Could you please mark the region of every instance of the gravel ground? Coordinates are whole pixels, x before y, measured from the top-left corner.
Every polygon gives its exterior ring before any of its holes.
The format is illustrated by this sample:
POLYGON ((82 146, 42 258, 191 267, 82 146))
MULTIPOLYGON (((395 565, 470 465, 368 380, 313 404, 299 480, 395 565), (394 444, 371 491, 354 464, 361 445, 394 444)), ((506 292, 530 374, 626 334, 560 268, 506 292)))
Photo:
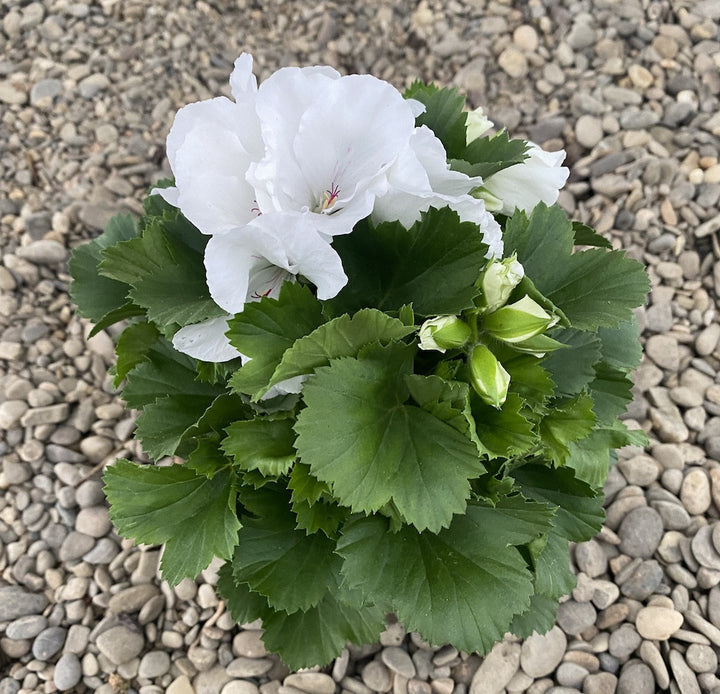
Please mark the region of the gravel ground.
POLYGON ((720 378, 720 328, 715 301, 720 294, 720 162, 720 2, 716 0, 419 0, 302 3, 279 0, 93 0, 0 0, 0 454, 0 694, 58 691, 157 694, 367 694, 392 691, 396 694, 572 694, 720 693, 720 378), (164 139, 177 107, 225 91, 233 60, 242 50, 253 52, 260 78, 286 64, 328 63, 348 72, 370 72, 403 88, 415 77, 458 85, 475 105, 487 106, 491 119, 552 149, 565 147, 573 174, 560 202, 578 218, 591 224, 649 267, 653 285, 650 304, 639 312, 646 352, 629 416, 650 434, 648 450, 625 450, 607 482, 607 524, 597 538, 573 548, 579 586, 558 611, 557 625, 548 635, 500 644, 485 659, 425 643, 396 624, 389 625, 379 644, 350 650, 323 672, 292 674, 261 646, 257 624, 234 627, 214 591, 216 566, 172 589, 157 578, 159 548, 134 546, 116 535, 110 525, 99 479, 101 467, 118 456, 143 457, 131 436, 135 422, 114 393, 106 372, 113 361, 112 334, 85 339, 89 327, 75 316, 67 295, 68 249, 96 234, 115 211, 137 212, 146 187, 165 172, 164 139))

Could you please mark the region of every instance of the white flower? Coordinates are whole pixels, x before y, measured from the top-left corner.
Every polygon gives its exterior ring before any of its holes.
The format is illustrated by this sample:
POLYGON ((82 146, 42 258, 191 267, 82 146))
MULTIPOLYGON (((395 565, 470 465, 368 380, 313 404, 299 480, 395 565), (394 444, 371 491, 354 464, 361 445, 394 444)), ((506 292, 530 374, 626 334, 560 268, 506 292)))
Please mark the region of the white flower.
POLYGON ((541 149, 537 144, 530 142, 529 157, 522 163, 514 165, 496 173, 485 180, 484 188, 503 202, 502 213, 510 216, 518 207, 529 214, 540 201, 552 206, 557 201, 559 192, 569 176, 569 169, 561 165, 565 157, 565 151, 547 152, 541 149))
POLYGON ((388 173, 389 191, 377 199, 372 215, 373 223, 397 220, 407 228, 420 219, 421 212, 433 207, 439 208, 447 206, 456 211, 463 222, 472 222, 480 227, 480 231, 489 247, 488 257, 498 257, 502 255, 501 229, 490 213, 486 210, 484 200, 471 196, 469 192, 483 183, 481 177, 470 177, 449 167, 445 150, 439 139, 425 125, 416 129, 407 147, 388 173))
POLYGON ((175 188, 155 189, 151 192, 159 194, 170 204, 179 207, 183 214, 204 234, 218 234, 248 223, 258 214, 255 191, 246 179, 246 173, 252 162, 260 160, 265 150, 255 106, 257 89, 252 71, 252 58, 244 53, 236 62, 230 80, 234 101, 221 97, 189 104, 178 111, 167 139, 167 155, 176 183, 175 188))
POLYGON ((316 285, 318 299, 333 298, 347 282, 340 258, 327 240, 317 233, 306 215, 296 214, 271 213, 262 215, 243 227, 236 228, 228 233, 211 237, 205 249, 205 263, 207 284, 213 300, 222 308, 232 314, 240 312, 248 301, 257 300, 265 296, 276 298, 283 283, 301 274, 316 285))
POLYGON ((255 188, 260 211, 295 211, 307 214, 317 230, 327 236, 349 233, 358 221, 369 215, 376 198, 387 190, 387 172, 406 147, 414 131, 416 104, 406 101, 392 85, 368 75, 341 76, 328 68, 286 68, 275 73, 259 87, 257 108, 266 149, 263 159, 249 168, 248 179, 255 188))

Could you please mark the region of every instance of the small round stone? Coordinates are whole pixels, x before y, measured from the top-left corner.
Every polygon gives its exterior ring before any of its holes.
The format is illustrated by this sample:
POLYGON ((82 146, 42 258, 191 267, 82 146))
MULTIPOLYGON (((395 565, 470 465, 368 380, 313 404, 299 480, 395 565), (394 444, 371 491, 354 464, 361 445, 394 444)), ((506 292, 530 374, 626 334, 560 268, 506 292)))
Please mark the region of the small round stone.
POLYGON ((632 557, 648 558, 653 555, 663 535, 663 524, 660 515, 651 507, 641 506, 630 511, 621 523, 617 533, 621 540, 620 551, 632 557))
POLYGON ((706 512, 710 506, 712 499, 709 479, 707 474, 703 468, 692 468, 686 473, 680 492, 680 498, 686 510, 692 515, 700 515, 706 512))
POLYGON ((139 655, 144 647, 144 639, 142 634, 124 625, 117 625, 99 634, 96 640, 96 644, 99 651, 113 663, 118 666, 126 663, 139 655))
POLYGON ((524 641, 521 648, 520 665, 523 671, 530 676, 537 679, 544 677, 553 672, 561 661, 567 645, 567 639, 564 632, 558 626, 554 626, 550 631, 543 635, 533 634, 524 641))
POLYGON ((80 661, 75 653, 64 653, 56 663, 53 675, 53 682, 59 691, 68 691, 74 688, 78 683, 82 676, 82 670, 80 661))
POLYGON ((139 676, 150 679, 160 677, 169 671, 170 667, 170 657, 166 652, 157 650, 146 653, 141 659, 138 671, 139 676))
POLYGON ((261 658, 266 656, 267 652, 261 638, 262 633, 258 630, 243 630, 234 637, 232 648, 235 655, 251 658, 261 658))
POLYGON ((683 617, 681 613, 669 608, 652 605, 640 609, 636 617, 635 625, 638 633, 645 639, 661 641, 669 639, 683 624, 683 617))
POLYGON ((655 694, 656 690, 655 681, 652 671, 644 662, 634 661, 628 663, 622 668, 617 687, 617 694, 655 694))
POLYGON ((388 669, 381 661, 373 660, 366 665, 363 669, 361 675, 363 683, 370 689, 376 692, 388 692, 392 687, 392 678, 388 669))
POLYGON ((317 672, 302 672, 288 675, 285 679, 283 685, 290 686, 299 689, 310 694, 334 694, 335 690, 335 682, 329 675, 317 672))
POLYGON ((46 661, 50 659, 57 653, 58 653, 64 644, 67 633, 66 629, 58 626, 51 626, 40 632, 33 642, 32 651, 33 655, 37 660, 46 661))

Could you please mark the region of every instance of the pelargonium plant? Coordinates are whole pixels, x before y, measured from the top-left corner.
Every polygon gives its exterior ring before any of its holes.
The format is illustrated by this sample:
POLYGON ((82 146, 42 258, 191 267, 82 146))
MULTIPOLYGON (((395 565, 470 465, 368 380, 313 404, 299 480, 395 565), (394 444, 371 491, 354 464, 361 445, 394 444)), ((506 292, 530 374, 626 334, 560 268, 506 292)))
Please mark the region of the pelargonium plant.
POLYGON ((481 109, 468 113, 458 92, 416 82, 403 93, 371 75, 341 76, 330 67, 282 68, 257 87, 250 56, 240 56, 230 78, 232 95, 189 104, 177 113, 166 144, 174 181, 162 181, 146 197, 144 217, 116 216, 100 237, 75 249, 71 263, 73 300, 98 331, 122 320, 113 379, 128 407, 139 411, 136 435, 154 465, 119 459, 103 475, 113 521, 121 534, 144 544, 164 544, 161 573, 170 584, 195 576, 219 556, 218 589, 238 624, 262 619, 265 644, 293 668, 328 663, 346 644, 376 641, 390 612, 428 641, 483 653, 508 632, 523 636, 552 628, 559 598, 574 588, 567 543, 587 540, 602 528, 602 489, 615 448, 644 442, 644 433, 630 430, 619 420, 632 396, 630 374, 642 354, 632 310, 643 303, 649 282, 642 266, 584 224, 570 221, 555 201, 568 175, 563 152, 550 153, 501 131, 495 135, 481 109))

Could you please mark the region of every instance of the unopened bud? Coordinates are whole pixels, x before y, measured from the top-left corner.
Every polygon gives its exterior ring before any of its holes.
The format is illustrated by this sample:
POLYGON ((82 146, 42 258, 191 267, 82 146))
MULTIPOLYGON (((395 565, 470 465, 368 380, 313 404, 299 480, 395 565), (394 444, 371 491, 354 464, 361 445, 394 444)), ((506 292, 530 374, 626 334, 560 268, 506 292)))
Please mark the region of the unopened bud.
POLYGON ((448 349, 460 348, 469 338, 471 334, 470 327, 456 316, 448 315, 426 320, 419 329, 419 348, 425 350, 436 350, 444 353, 448 349))
POLYGON ((482 308, 489 313, 496 311, 505 305, 512 292, 524 277, 524 268, 514 255, 501 261, 493 260, 487 266, 480 280, 480 286, 482 293, 480 300, 482 308))
POLYGON ((503 405, 506 399, 510 380, 510 376, 491 351, 485 345, 479 344, 474 347, 469 362, 471 379, 471 383, 474 389, 484 402, 498 409, 503 405))
POLYGON ((466 123, 466 142, 467 144, 484 135, 486 131, 493 127, 493 122, 489 120, 481 107, 479 107, 468 113, 466 123))
POLYGON ((536 302, 528 296, 524 297, 515 303, 503 307, 485 317, 483 321, 483 328, 489 332, 494 338, 510 343, 519 343, 540 334, 557 323, 559 319, 549 314, 536 302))

